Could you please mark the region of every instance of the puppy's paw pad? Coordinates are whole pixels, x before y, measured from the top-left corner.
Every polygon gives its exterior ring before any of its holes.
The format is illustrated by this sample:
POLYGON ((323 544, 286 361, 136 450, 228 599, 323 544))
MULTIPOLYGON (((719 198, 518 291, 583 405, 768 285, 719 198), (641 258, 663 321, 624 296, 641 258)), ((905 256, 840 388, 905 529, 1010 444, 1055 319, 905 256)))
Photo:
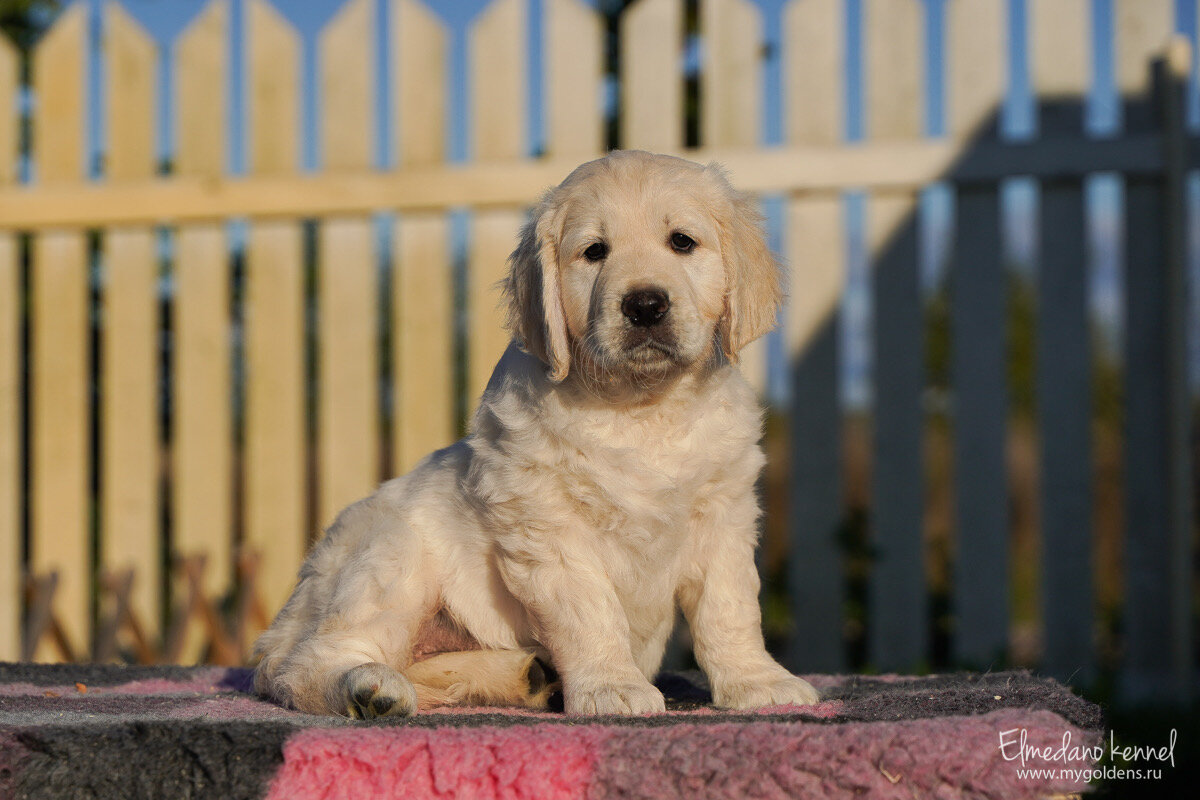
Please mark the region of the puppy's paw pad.
POLYGON ((646 681, 641 683, 632 682, 605 684, 588 689, 568 691, 566 698, 566 713, 571 714, 608 714, 631 715, 661 713, 665 711, 665 701, 661 692, 646 681))
POLYGON ((733 682, 714 687, 714 704, 722 708, 739 709, 752 709, 780 705, 809 705, 817 703, 820 698, 816 689, 805 680, 790 675, 758 681, 733 682))
POLYGON ((404 716, 412 714, 417 708, 416 692, 410 681, 391 667, 380 663, 368 663, 353 668, 345 673, 342 680, 347 715, 355 719, 368 720, 387 715, 404 716))

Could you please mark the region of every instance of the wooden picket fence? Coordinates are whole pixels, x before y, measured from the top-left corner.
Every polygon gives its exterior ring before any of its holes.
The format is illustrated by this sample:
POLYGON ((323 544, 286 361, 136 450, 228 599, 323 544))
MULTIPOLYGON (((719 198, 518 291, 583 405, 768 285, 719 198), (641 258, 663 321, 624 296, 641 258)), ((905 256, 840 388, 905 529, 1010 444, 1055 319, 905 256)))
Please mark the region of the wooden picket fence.
MULTIPOLYGON (((157 45, 115 1, 102 8, 105 150, 99 179, 85 160, 90 54, 87 7, 71 5, 32 52, 31 180, 19 180, 19 115, 0 118, 0 658, 235 659, 286 596, 311 537, 339 508, 456 436, 456 409, 469 408, 505 344, 495 288, 528 204, 578 163, 605 150, 605 26, 581 0, 541 0, 543 43, 528 42, 529 0, 494 0, 472 23, 468 44, 470 162, 447 162, 448 31, 420 0, 386 0, 395 168, 375 164, 375 0, 348 0, 316 43, 320 169, 299 171, 302 50, 296 31, 266 0, 212 0, 170 49, 175 131, 169 172, 156 169, 157 45), (226 174, 232 15, 243 12, 246 175, 226 174), (545 153, 532 158, 526 122, 529 47, 543 48, 545 153), (456 307, 451 210, 468 209, 465 308, 456 307), (390 258, 382 275, 378 215, 390 220, 390 258), (466 353, 465 378, 455 378, 457 353, 466 353)), ((793 266, 784 337, 791 385, 790 569, 795 631, 787 658, 796 669, 844 669, 842 556, 834 537, 842 516, 838 307, 847 274, 845 191, 864 191, 874 299, 873 530, 869 658, 878 668, 910 669, 928 659, 923 535, 921 302, 917 273, 917 192, 936 180, 952 184, 958 214, 952 252, 956 485, 955 660, 987 666, 1007 650, 1009 612, 1004 291, 999 183, 1014 175, 1041 181, 1038 362, 1046 669, 1065 676, 1094 671, 1084 179, 1094 172, 1120 172, 1126 184, 1127 524, 1125 676, 1131 691, 1186 690, 1193 671, 1185 354, 1183 175, 1199 163, 1182 121, 1181 89, 1190 65, 1185 42, 1159 64, 1152 103, 1150 72, 1173 30, 1173 0, 1115 0, 1115 75, 1125 108, 1120 135, 1089 137, 1081 112, 1092 74, 1089 0, 1027 0, 1028 31, 1011 31, 1005 0, 949 0, 945 11, 946 137, 925 136, 924 4, 918 0, 862 0, 863 140, 847 144, 847 10, 842 0, 790 0, 781 18, 785 144, 763 147, 762 14, 751 0, 701 0, 700 148, 684 149, 683 0, 638 0, 621 17, 619 145, 723 161, 741 188, 786 198, 784 257, 793 266), (1040 127, 1036 138, 1008 142, 999 132, 1010 36, 1026 36, 1040 127)), ((0 40, 0 109, 17 107, 19 54, 0 40)), ((757 345, 744 367, 759 387, 766 381, 767 349, 757 345)))

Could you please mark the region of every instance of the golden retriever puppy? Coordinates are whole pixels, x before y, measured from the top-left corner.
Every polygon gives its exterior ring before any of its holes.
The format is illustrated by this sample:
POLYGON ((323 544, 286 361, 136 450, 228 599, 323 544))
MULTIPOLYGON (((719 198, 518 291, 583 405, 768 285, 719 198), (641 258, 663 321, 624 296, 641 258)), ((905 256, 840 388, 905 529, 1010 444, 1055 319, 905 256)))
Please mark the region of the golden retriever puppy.
POLYGON ((642 152, 616 152, 580 167, 544 197, 521 235, 505 285, 513 343, 498 363, 465 439, 428 457, 413 470, 343 511, 308 557, 291 599, 257 643, 256 689, 298 710, 366 718, 456 702, 544 706, 558 673, 568 714, 636 714, 664 711, 664 699, 653 683, 679 605, 691 626, 697 660, 709 677, 716 705, 740 709, 817 700, 815 689, 780 666, 764 650, 754 558, 759 513, 754 484, 765 459, 759 449, 760 413, 754 393, 733 365, 741 348, 773 327, 781 297, 781 270, 766 246, 753 199, 734 191, 718 168, 642 152))

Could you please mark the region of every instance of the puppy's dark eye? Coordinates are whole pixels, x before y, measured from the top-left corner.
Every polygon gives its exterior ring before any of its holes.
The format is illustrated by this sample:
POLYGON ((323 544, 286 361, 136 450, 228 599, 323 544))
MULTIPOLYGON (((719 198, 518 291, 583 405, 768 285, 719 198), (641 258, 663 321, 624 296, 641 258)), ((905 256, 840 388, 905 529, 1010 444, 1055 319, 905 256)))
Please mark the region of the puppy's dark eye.
POLYGON ((588 247, 583 253, 584 257, 588 260, 593 262, 601 260, 606 257, 609 251, 608 246, 602 242, 595 242, 588 247))
POLYGON ((670 238, 670 244, 675 251, 681 253, 690 253, 694 250, 696 243, 692 238, 680 232, 674 232, 670 238))

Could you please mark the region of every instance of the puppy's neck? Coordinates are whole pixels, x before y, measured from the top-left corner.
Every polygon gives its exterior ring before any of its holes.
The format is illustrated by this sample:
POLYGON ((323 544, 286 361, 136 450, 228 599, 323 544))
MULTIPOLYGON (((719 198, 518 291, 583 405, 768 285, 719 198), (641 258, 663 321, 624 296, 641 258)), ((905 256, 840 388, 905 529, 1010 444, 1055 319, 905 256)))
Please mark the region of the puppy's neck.
POLYGON ((554 389, 577 406, 600 406, 608 408, 623 407, 630 410, 673 403, 689 403, 710 382, 723 363, 713 360, 684 369, 665 371, 661 374, 617 374, 603 372, 585 361, 576 360, 566 378, 554 389))

